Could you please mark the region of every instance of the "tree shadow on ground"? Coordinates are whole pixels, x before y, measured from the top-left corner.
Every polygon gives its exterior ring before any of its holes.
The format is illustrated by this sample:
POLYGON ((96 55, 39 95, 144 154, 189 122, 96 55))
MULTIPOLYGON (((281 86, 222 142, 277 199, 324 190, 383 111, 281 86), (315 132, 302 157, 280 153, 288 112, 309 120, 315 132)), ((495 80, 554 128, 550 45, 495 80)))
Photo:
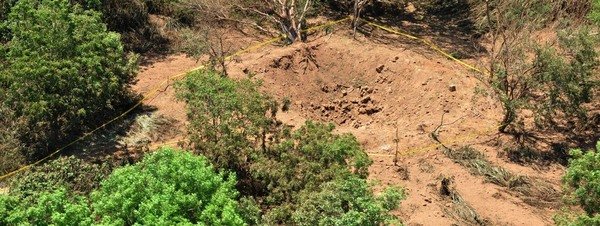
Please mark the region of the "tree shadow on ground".
POLYGON ((91 162, 102 162, 107 160, 111 161, 115 160, 116 155, 123 152, 125 158, 129 158, 129 155, 137 155, 144 146, 136 147, 129 146, 124 141, 128 134, 136 125, 139 117, 155 113, 157 109, 153 106, 141 105, 122 117, 119 118, 109 124, 70 146, 60 153, 60 156, 73 156, 91 162))
POLYGON ((546 129, 515 134, 509 134, 516 139, 515 145, 504 148, 503 154, 512 162, 524 165, 547 166, 555 163, 564 166, 568 166, 568 161, 570 157, 569 151, 572 149, 593 150, 596 144, 600 139, 600 131, 597 129, 600 124, 600 114, 593 114, 587 121, 587 124, 581 128, 576 128, 564 127, 564 125, 553 125, 546 129))
MULTIPOLYGON (((364 11, 363 18, 388 27, 406 32, 416 36, 428 39, 453 56, 459 59, 465 59, 476 58, 486 54, 486 48, 480 44, 479 40, 483 34, 476 27, 474 23, 470 18, 470 5, 464 1, 460 1, 454 7, 430 11, 425 15, 418 15, 406 12, 403 8, 397 7, 391 7, 382 2, 375 2, 367 7, 364 11), (419 20, 418 17, 424 17, 419 20)), ((363 28, 358 31, 364 34, 370 33, 375 29, 371 28, 363 28)), ((362 27, 367 26, 364 23, 362 27)), ((409 40, 410 43, 415 41, 409 40)))

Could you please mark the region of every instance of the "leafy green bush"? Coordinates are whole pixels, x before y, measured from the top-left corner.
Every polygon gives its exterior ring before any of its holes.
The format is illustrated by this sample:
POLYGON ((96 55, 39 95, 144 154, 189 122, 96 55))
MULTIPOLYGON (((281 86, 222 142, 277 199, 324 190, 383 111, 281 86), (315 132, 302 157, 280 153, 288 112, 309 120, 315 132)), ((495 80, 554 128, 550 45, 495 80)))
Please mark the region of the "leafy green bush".
POLYGON ((590 225, 600 225, 600 140, 596 145, 596 150, 591 150, 585 153, 580 149, 571 150, 570 153, 572 157, 569 161, 569 166, 563 178, 563 185, 568 206, 560 211, 553 219, 556 225, 585 226, 590 225), (569 208, 574 204, 581 206, 586 213, 583 213, 578 209, 569 208))
POLYGON ((221 77, 218 73, 211 71, 198 71, 190 74, 182 81, 177 84, 178 92, 178 97, 187 103, 187 115, 189 119, 188 131, 191 143, 195 150, 204 155, 218 167, 228 168, 238 172, 247 171, 247 160, 257 147, 266 141, 263 135, 272 121, 266 114, 269 109, 271 101, 265 96, 258 92, 258 84, 248 79, 236 81, 221 77))
POLYGON ((585 154, 579 149, 572 150, 570 153, 573 157, 569 162, 569 166, 563 179, 565 187, 574 201, 583 207, 583 208, 590 217, 600 214, 600 142, 598 142, 596 146, 596 151, 589 151, 585 154))
POLYGON ((35 166, 11 179, 10 184, 10 194, 26 200, 36 200, 42 193, 55 191, 64 188, 68 191, 80 195, 86 195, 99 186, 100 182, 110 174, 111 170, 111 166, 107 164, 102 165, 90 163, 80 159, 72 157, 62 157, 39 166, 35 166))
POLYGON ((34 150, 33 154, 39 154, 62 143, 68 138, 79 134, 111 114, 111 110, 121 107, 131 96, 128 87, 132 80, 136 68, 135 64, 136 58, 126 58, 118 34, 109 32, 101 21, 99 13, 70 5, 67 0, 47 1, 21 0, 12 8, 8 20, 12 38, 6 45, 6 71, 0 75, 0 84, 6 88, 5 97, 2 101, 2 105, 15 110, 15 118, 24 118, 28 124, 22 128, 13 128, 19 131, 20 140, 34 150))
POLYGON ((395 217, 388 212, 397 208, 400 200, 404 198, 403 190, 392 188, 386 189, 380 196, 375 197, 372 190, 365 180, 355 177, 350 177, 346 179, 332 181, 323 184, 321 190, 315 193, 304 193, 298 208, 293 213, 292 218, 295 225, 370 225, 374 226, 393 223, 399 223, 395 217))
POLYGON ((18 199, 13 196, 8 196, 0 195, 0 224, 5 225, 91 225, 92 222, 91 213, 87 200, 83 196, 72 195, 64 189, 59 189, 49 193, 47 192, 41 193, 37 199, 27 202, 18 199))
POLYGON ((263 217, 268 224, 287 224, 292 223, 292 212, 304 202, 302 195, 320 191, 323 184, 331 181, 353 177, 366 178, 368 174, 368 168, 372 162, 367 155, 361 148, 355 137, 349 134, 337 135, 332 133, 334 127, 330 124, 313 123, 309 121, 289 137, 270 147, 263 153, 257 153, 251 161, 250 172, 254 180, 265 188, 267 194, 263 197, 259 197, 265 210, 263 217))
POLYGON ((20 225, 24 224, 43 225, 89 225, 93 224, 110 225, 129 225, 140 224, 161 225, 184 224, 219 225, 245 225, 236 200, 238 193, 235 189, 236 179, 234 175, 223 173, 217 173, 204 157, 194 156, 187 152, 168 149, 163 149, 146 156, 141 162, 115 170, 110 176, 101 182, 101 186, 89 196, 81 196, 75 193, 94 187, 95 182, 91 181, 92 185, 80 184, 86 181, 78 179, 91 179, 85 173, 79 174, 71 169, 77 161, 70 159, 56 161, 51 164, 25 176, 26 181, 19 181, 8 196, 0 194, 0 225, 20 225), (43 168, 49 169, 61 165, 66 160, 66 165, 57 172, 48 172, 49 176, 43 175, 43 168))
POLYGON ((115 170, 101 185, 100 189, 92 194, 94 214, 102 224, 120 225, 145 224, 161 225, 197 223, 208 225, 243 225, 244 223, 239 213, 236 198, 238 194, 235 189, 236 179, 234 175, 222 173, 216 173, 210 163, 203 157, 194 156, 186 152, 167 149, 162 149, 157 152, 146 156, 140 163, 115 170))

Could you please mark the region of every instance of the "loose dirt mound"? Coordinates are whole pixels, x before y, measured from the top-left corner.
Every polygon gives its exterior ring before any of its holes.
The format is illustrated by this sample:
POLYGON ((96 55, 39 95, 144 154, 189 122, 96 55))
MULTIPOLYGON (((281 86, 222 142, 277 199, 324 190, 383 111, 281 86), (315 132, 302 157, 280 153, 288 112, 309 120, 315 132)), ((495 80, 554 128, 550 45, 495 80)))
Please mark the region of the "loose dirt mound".
MULTIPOLYGON (((282 47, 269 47, 239 57, 227 67, 231 75, 238 78, 249 76, 263 81, 263 90, 282 100, 288 98, 292 102, 290 110, 278 115, 286 124, 298 126, 308 119, 336 123, 338 132, 350 132, 356 136, 375 161, 370 170, 372 179, 381 181, 383 185, 395 185, 405 187, 408 193, 408 198, 397 213, 408 225, 434 225, 467 224, 451 211, 457 204, 440 194, 442 178, 453 178, 453 188, 461 196, 461 200, 475 210, 484 223, 518 225, 539 225, 550 224, 550 217, 554 210, 530 206, 497 186, 485 182, 483 178, 471 175, 465 168, 453 162, 436 149, 429 135, 441 122, 443 116, 445 123, 455 122, 440 129, 441 139, 448 141, 474 132, 478 134, 450 143, 475 144, 495 163, 522 174, 535 174, 555 182, 562 169, 537 171, 511 164, 497 157, 498 149, 493 142, 493 130, 498 118, 499 107, 492 98, 484 95, 486 88, 472 73, 454 62, 427 51, 399 41, 393 45, 374 42, 365 39, 355 40, 340 32, 328 37, 323 37, 311 42, 282 47), (396 150, 400 153, 399 166, 394 166, 393 161, 396 150)), ((182 56, 174 56, 150 65, 140 75, 136 90, 143 91, 152 84, 171 75, 193 68, 197 64, 182 56)), ((147 104, 157 107, 157 113, 172 117, 180 121, 185 121, 184 105, 176 101, 171 87, 165 87, 163 93, 147 104)), ((395 37, 385 37, 389 39, 402 40, 395 37)))

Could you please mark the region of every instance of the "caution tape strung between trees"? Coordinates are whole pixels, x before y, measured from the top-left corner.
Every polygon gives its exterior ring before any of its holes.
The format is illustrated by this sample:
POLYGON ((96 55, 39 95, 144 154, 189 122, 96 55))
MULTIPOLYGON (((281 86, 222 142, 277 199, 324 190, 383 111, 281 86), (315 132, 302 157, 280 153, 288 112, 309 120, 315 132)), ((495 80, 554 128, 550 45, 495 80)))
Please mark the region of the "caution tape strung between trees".
MULTIPOLYGON (((167 78, 144 94, 142 99, 134 105, 116 117, 88 132, 64 146, 51 153, 45 157, 30 164, 23 166, 18 169, 4 175, 0 176, 1 181, 18 173, 28 169, 33 166, 41 163, 49 159, 80 141, 81 141, 102 129, 127 115, 140 106, 146 101, 158 95, 161 88, 175 81, 184 77, 188 74, 192 72, 204 69, 207 65, 202 65, 185 72, 167 78)), ((427 39, 422 38, 378 24, 366 20, 366 23, 382 30, 414 40, 420 41, 442 55, 469 69, 485 75, 488 73, 480 69, 475 66, 454 57, 427 39)), ((261 42, 236 52, 226 57, 225 60, 231 60, 233 57, 259 49, 267 45, 272 44, 285 38, 285 36, 279 36, 261 42)), ((430 150, 440 145, 435 143, 406 150, 398 154, 398 156, 409 156, 430 150)), ((306 32, 311 32, 323 28, 335 25, 350 19, 352 17, 347 17, 339 20, 333 21, 303 30, 306 32)), ((466 136, 457 137, 449 142, 452 143, 463 140, 467 140, 484 134, 491 130, 486 130, 483 132, 473 133, 466 136)), ((387 154, 367 153, 372 156, 383 156, 394 157, 395 155, 387 154)), ((177 141, 162 145, 169 145, 173 143, 177 143, 182 141, 177 141)))

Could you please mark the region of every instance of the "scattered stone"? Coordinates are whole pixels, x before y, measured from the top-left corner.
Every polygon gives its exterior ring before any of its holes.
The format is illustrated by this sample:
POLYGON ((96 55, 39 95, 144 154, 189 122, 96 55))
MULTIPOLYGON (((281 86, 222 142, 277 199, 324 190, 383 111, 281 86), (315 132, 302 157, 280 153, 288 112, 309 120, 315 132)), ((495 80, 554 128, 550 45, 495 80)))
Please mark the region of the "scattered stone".
POLYGON ((363 97, 360 101, 360 103, 364 103, 364 104, 368 103, 372 100, 370 96, 367 96, 363 97))
POLYGON ((345 113, 350 112, 352 109, 352 105, 350 104, 346 104, 342 106, 342 111, 345 113))
POLYGON ((367 86, 364 86, 360 88, 361 94, 361 96, 366 96, 364 95, 372 94, 374 91, 375 90, 367 86))
POLYGON ((417 9, 414 5, 414 4, 409 2, 406 6, 405 9, 405 11, 409 13, 413 13, 417 11, 417 9))
POLYGON ((449 91, 451 92, 455 92, 457 89, 456 85, 453 84, 449 86, 449 91))
POLYGON ((385 65, 380 65, 380 66, 376 68, 377 73, 382 73, 382 72, 385 67, 385 65))
POLYGON ((328 111, 332 111, 335 110, 335 105, 329 104, 325 104, 327 105, 323 105, 323 109, 328 111))
POLYGON ((394 148, 390 145, 386 144, 386 145, 381 146, 381 151, 386 152, 384 153, 388 153, 392 151, 393 149, 394 148))
POLYGON ((364 107, 359 109, 359 114, 364 114, 371 115, 379 112, 383 109, 380 107, 364 107))

